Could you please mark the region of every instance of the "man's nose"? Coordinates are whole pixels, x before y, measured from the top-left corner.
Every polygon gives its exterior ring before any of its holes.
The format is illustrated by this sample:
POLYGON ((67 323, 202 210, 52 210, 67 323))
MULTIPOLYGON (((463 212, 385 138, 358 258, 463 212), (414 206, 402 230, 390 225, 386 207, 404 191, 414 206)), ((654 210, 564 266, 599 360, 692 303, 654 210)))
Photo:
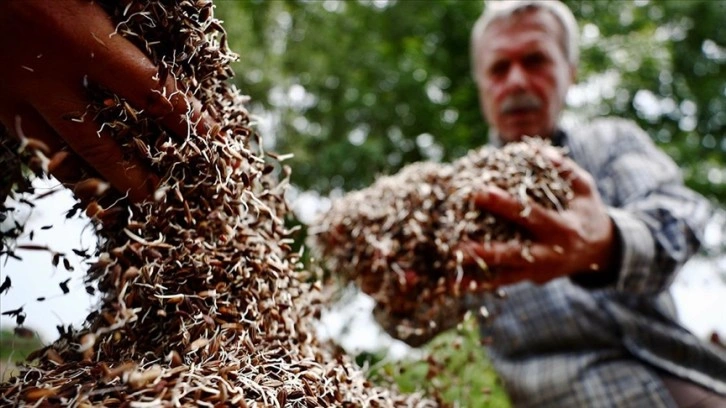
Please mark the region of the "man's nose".
POLYGON ((525 70, 518 64, 513 64, 508 72, 506 79, 506 83, 508 88, 520 89, 525 87, 527 83, 527 74, 525 70))

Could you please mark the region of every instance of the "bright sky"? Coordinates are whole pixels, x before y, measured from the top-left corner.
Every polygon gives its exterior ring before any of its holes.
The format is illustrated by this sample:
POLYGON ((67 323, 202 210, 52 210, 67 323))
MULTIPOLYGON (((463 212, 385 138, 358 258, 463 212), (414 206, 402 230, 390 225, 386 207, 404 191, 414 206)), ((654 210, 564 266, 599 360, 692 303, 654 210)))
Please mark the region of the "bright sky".
MULTIPOLYGON (((57 325, 73 324, 78 327, 92 309, 93 300, 85 291, 82 278, 87 268, 82 259, 73 254, 72 249, 86 249, 95 247, 95 238, 88 219, 66 219, 65 214, 75 202, 68 190, 63 189, 46 198, 38 201, 30 214, 26 211, 27 207, 20 204, 14 214, 21 222, 29 217, 25 235, 17 240, 19 244, 46 245, 56 251, 66 253, 74 270, 70 272, 65 269, 62 260, 57 268, 52 266, 52 254, 44 251, 17 250, 15 254, 23 258, 22 262, 11 258, 0 257, 0 278, 3 282, 6 276, 10 277, 13 285, 6 294, 0 294, 0 310, 4 312, 21 307, 27 315, 25 326, 37 330, 46 342, 58 337, 57 325), (65 296, 59 284, 69 278, 68 286, 71 291, 65 296), (34 237, 31 242, 27 233, 34 230, 34 237), (45 301, 37 301, 37 297, 46 297, 45 301), (42 230, 41 227, 51 225, 50 229, 42 230)), ((15 326, 15 319, 7 316, 0 316, 0 328, 11 328, 15 326)), ((49 187, 47 183, 42 184, 38 191, 49 187)), ((6 205, 15 206, 11 202, 6 205)))

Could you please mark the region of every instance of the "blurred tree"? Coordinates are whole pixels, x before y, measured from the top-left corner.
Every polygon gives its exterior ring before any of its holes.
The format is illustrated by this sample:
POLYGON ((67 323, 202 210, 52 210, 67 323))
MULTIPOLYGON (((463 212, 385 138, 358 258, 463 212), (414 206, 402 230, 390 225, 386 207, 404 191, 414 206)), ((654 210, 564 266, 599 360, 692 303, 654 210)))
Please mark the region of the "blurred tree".
POLYGON ((475 88, 470 76, 468 44, 469 29, 482 5, 478 2, 443 1, 429 2, 408 1, 404 2, 286 2, 278 1, 263 3, 220 3, 219 11, 228 28, 233 47, 243 55, 237 68, 239 86, 260 104, 273 129, 264 136, 275 141, 276 150, 295 153, 293 182, 302 188, 327 192, 337 187, 346 190, 364 187, 379 173, 391 173, 407 163, 423 159, 448 160, 485 141, 485 125, 480 119, 475 88), (250 23, 241 23, 240 18, 267 22, 256 28, 250 23), (249 35, 243 39, 236 30, 244 24, 249 35))
POLYGON ((601 94, 602 98, 589 105, 589 113, 621 116, 635 120, 648 131, 652 138, 682 166, 687 184, 698 191, 717 200, 722 204, 726 203, 726 25, 726 1, 695 0, 691 1, 638 1, 630 2, 608 1, 568 1, 567 2, 578 17, 583 34, 582 81, 606 77, 614 78, 610 89, 601 94))
MULTIPOLYGON (((377 174, 394 172, 407 163, 419 160, 450 160, 486 142, 486 126, 481 117, 469 62, 469 32, 482 7, 482 2, 449 0, 433 1, 306 1, 282 0, 274 1, 217 2, 218 12, 229 32, 232 48, 242 55, 236 66, 238 86, 253 98, 253 112, 260 115, 260 129, 270 146, 280 152, 293 152, 293 184, 325 193, 334 189, 349 190, 367 186, 377 174)), ((580 85, 571 95, 572 112, 587 115, 616 115, 637 120, 683 168, 688 185, 709 196, 726 203, 726 25, 726 2, 706 0, 678 1, 566 1, 578 17, 583 34, 580 85)))

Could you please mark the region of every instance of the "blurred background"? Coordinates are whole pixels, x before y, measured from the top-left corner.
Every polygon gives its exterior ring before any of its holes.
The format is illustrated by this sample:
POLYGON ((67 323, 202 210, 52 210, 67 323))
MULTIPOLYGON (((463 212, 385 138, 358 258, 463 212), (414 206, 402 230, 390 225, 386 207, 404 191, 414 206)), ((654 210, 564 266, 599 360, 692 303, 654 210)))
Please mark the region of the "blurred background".
MULTIPOLYGON (((486 126, 481 116, 469 61, 469 31, 483 7, 482 1, 444 0, 300 1, 296 0, 248 1, 218 0, 216 13, 227 30, 230 47, 239 54, 233 82, 253 100, 249 107, 268 150, 296 155, 288 162, 293 170, 289 196, 293 211, 288 222, 306 225, 317 211, 324 211, 333 197, 369 185, 377 175, 393 173, 408 163, 421 160, 449 161, 486 142, 486 126)), ((722 209, 726 204, 726 24, 726 1, 699 0, 681 1, 577 1, 565 1, 574 11, 580 25, 582 54, 578 82, 568 96, 568 110, 564 119, 613 115, 636 120, 681 167, 687 184, 713 201, 717 210, 707 233, 706 247, 681 273, 672 289, 684 324, 702 338, 726 337, 726 318, 720 312, 726 292, 726 217, 722 209)), ((391 376, 405 389, 423 388, 439 389, 464 406, 503 406, 508 404, 487 364, 486 357, 468 323, 457 333, 446 333, 425 350, 412 350, 382 335, 369 316, 371 301, 350 288, 324 317, 320 333, 337 341, 363 363, 372 365, 372 376, 382 381, 391 376)), ((52 266, 50 254, 18 251, 23 261, 0 256, 0 281, 10 276, 14 287, 0 297, 2 312, 24 306, 28 315, 24 325, 39 332, 42 343, 57 338, 57 325, 80 324, 93 306, 93 298, 85 292, 81 277, 86 267, 80 258, 69 257, 73 270, 52 266), (71 291, 66 296, 58 285, 67 280, 71 291)), ((56 228, 38 231, 33 240, 71 253, 71 248, 95 249, 95 240, 87 220, 79 216, 66 219, 65 211, 75 203, 68 193, 58 192, 37 203, 35 208, 17 208, 14 218, 38 230, 52 224, 56 228)), ((17 324, 12 316, 2 316, 2 359, 20 355, 21 337, 8 335, 17 324)), ((3 232, 15 226, 10 218, 0 225, 3 232)), ((52 179, 40 188, 56 188, 52 179)))

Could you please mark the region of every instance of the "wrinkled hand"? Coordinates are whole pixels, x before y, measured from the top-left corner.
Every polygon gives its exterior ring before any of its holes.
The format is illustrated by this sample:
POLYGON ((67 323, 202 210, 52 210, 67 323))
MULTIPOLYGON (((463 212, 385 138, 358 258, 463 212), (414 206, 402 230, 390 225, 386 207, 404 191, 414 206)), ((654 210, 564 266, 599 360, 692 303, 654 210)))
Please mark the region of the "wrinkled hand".
POLYGON ((571 180, 574 196, 565 211, 549 210, 535 203, 530 203, 531 210, 526 216, 522 215, 524 207, 517 199, 500 188, 487 186, 474 196, 475 204, 481 209, 514 223, 520 227, 530 239, 529 256, 523 255, 524 243, 519 241, 497 242, 486 244, 472 242, 460 244, 463 252, 468 255, 465 262, 475 263, 477 257, 484 261, 490 268, 497 271, 497 277, 493 283, 494 287, 510 284, 525 280, 543 283, 556 278, 585 272, 600 273, 614 273, 613 268, 618 261, 614 259, 619 244, 614 224, 610 218, 590 174, 554 149, 547 149, 543 152, 551 159, 562 177, 571 180))
MULTIPOLYGON (((170 75, 163 84, 158 78, 158 69, 137 47, 119 35, 112 35, 115 27, 110 18, 99 5, 84 0, 38 0, 16 1, 0 1, 0 55, 4 56, 0 69, 0 120, 15 137, 38 140, 47 146, 47 157, 63 150, 71 153, 50 171, 67 185, 73 185, 84 177, 84 168, 92 167, 117 190, 135 201, 143 200, 153 192, 159 179, 139 160, 124 161, 121 149, 105 132, 97 133, 99 125, 88 118, 81 122, 67 119, 68 114, 84 113, 89 102, 84 85, 86 81, 98 84, 126 99, 135 108, 160 119, 171 132, 184 137, 188 129, 181 115, 186 116, 190 103, 181 92, 176 92, 176 83, 170 75)), ((191 102, 196 106, 192 117, 199 116, 196 102, 191 102)))

